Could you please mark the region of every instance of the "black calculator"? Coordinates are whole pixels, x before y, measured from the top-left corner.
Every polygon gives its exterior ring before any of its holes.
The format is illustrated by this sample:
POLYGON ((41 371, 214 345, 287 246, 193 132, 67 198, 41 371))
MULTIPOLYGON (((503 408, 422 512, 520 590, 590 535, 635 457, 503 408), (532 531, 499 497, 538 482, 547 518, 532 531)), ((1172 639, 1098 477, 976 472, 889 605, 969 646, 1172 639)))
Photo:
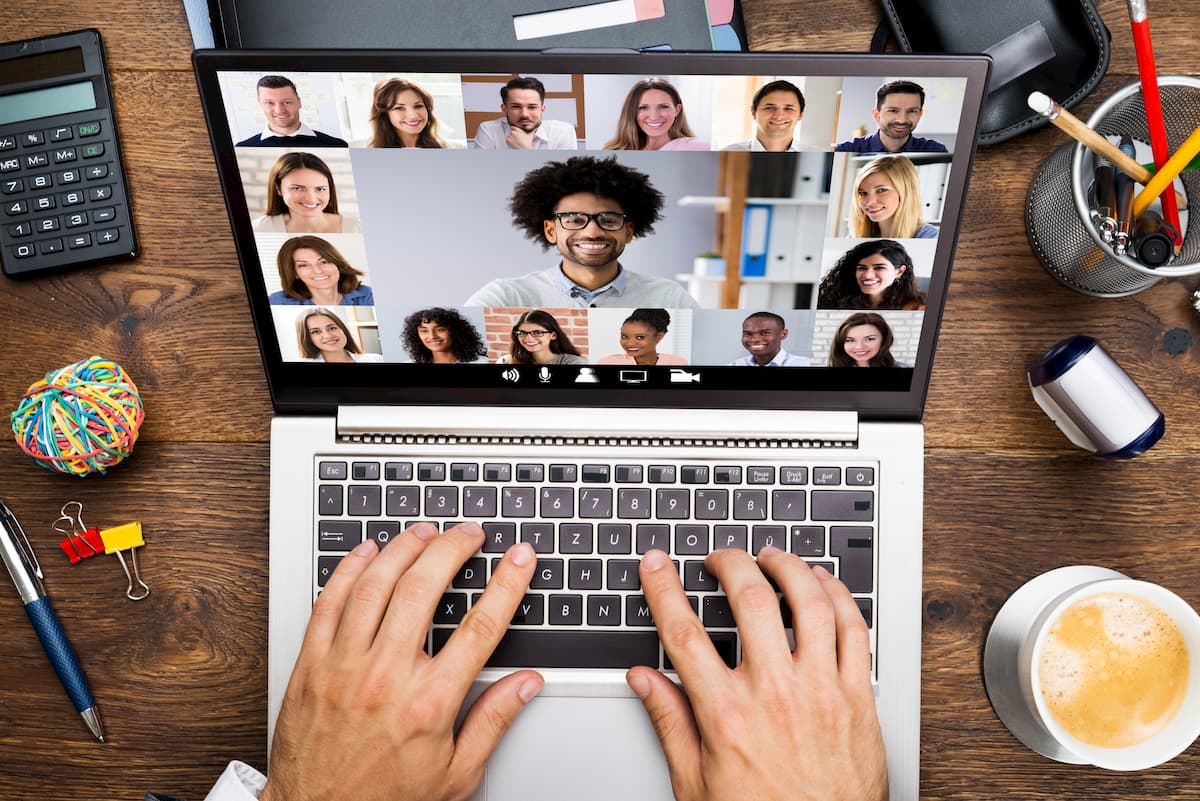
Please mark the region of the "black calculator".
POLYGON ((47 272, 136 257, 138 249, 100 34, 94 28, 30 40, 0 44, 0 265, 10 277, 28 277, 47 272))

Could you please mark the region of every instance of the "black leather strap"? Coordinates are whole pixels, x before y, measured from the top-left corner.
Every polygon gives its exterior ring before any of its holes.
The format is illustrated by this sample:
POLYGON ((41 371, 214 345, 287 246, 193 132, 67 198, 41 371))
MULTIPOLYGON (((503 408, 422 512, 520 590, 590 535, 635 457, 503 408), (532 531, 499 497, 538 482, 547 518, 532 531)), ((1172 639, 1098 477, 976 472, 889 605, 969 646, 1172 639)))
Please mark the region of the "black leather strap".
POLYGON ((869 49, 873 53, 881 53, 886 51, 889 42, 892 38, 892 29, 889 21, 885 16, 878 24, 872 36, 869 49))

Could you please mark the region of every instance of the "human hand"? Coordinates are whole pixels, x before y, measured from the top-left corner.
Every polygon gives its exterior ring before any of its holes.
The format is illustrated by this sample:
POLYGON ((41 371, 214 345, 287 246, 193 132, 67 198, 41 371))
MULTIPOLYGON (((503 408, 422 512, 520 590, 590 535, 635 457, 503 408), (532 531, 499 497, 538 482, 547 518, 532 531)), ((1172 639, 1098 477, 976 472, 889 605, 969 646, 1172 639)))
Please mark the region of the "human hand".
POLYGON ((433 525, 422 522, 406 530, 381 551, 369 540, 355 548, 339 565, 315 604, 278 720, 263 801, 309 801, 350 798, 360 801, 451 801, 467 798, 481 782, 484 768, 499 739, 544 684, 540 674, 521 670, 493 684, 473 704, 456 734, 454 724, 469 687, 500 640, 528 586, 535 566, 534 550, 525 542, 511 547, 500 562, 480 600, 468 612, 443 649, 432 659, 422 650, 436 607, 458 569, 483 543, 482 528, 470 522, 439 535, 433 525))
POLYGON ((506 144, 511 149, 533 149, 533 144, 535 131, 527 131, 516 126, 510 126, 510 131, 506 137, 506 144))
POLYGON ((742 550, 719 550, 708 556, 705 564, 727 593, 742 641, 742 663, 731 671, 720 657, 690 605, 667 555, 650 551, 641 560, 640 579, 661 639, 683 685, 683 690, 651 667, 635 667, 626 675, 630 686, 642 699, 664 748, 675 796, 680 801, 723 801, 736 798, 760 801, 882 801, 887 798, 887 768, 871 683, 868 629, 846 586, 819 567, 810 570, 801 559, 774 548, 763 548, 756 561, 742 550), (777 584, 793 612, 796 649, 790 653, 777 596, 763 572, 777 584))

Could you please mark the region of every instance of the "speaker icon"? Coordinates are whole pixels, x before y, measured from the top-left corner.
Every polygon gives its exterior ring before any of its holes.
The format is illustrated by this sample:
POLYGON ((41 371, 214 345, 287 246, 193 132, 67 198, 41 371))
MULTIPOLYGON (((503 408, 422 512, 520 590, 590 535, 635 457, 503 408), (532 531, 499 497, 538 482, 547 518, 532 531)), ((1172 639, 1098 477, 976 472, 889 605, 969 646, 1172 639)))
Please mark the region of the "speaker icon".
POLYGON ((510 368, 502 372, 502 378, 507 381, 515 383, 520 380, 520 372, 514 368, 510 368))

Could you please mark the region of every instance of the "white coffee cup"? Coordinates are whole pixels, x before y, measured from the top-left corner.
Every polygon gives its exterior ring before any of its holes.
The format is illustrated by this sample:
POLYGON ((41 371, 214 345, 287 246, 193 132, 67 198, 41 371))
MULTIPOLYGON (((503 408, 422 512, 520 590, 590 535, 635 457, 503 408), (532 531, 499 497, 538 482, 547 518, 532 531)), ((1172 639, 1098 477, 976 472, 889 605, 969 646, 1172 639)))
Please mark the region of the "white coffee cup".
POLYGON ((1200 616, 1183 599, 1161 586, 1129 578, 1117 572, 1092 566, 1072 566, 1043 573, 1017 590, 998 613, 988 637, 984 655, 984 674, 987 690, 997 714, 1015 736, 1038 753, 1061 762, 1093 765, 1112 770, 1139 770, 1166 762, 1187 749, 1200 735, 1200 616), (1095 597, 1105 595, 1129 598, 1136 609, 1141 601, 1162 612, 1175 626, 1187 650, 1187 676, 1181 705, 1164 726, 1144 739, 1126 745, 1106 746, 1089 743, 1072 734, 1055 716, 1047 702, 1040 667, 1051 632, 1066 612, 1087 599, 1090 607, 1107 600, 1095 597))

